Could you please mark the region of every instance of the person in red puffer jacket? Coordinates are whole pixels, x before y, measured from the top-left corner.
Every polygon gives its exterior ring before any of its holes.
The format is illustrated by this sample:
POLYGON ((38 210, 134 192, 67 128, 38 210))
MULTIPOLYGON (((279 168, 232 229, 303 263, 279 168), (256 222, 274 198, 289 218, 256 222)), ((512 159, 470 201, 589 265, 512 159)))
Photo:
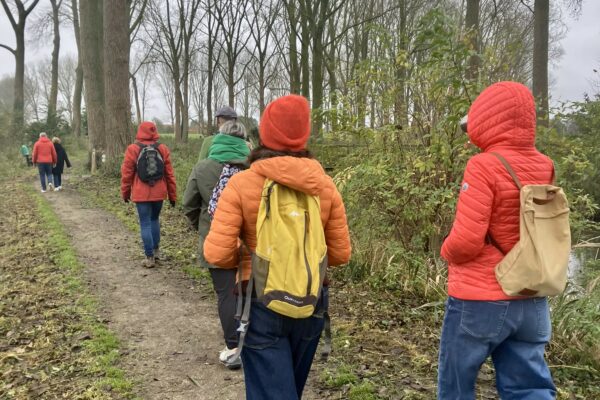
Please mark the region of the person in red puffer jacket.
POLYGON ((126 150, 121 170, 121 195, 125 202, 133 201, 136 205, 139 217, 141 234, 146 258, 143 265, 149 268, 155 267, 155 261, 159 258, 160 230, 159 217, 165 197, 169 199, 171 206, 175 206, 177 197, 175 176, 170 157, 170 152, 167 146, 163 144, 158 144, 157 150, 162 159, 164 170, 162 178, 155 182, 149 183, 142 181, 137 171, 138 159, 143 148, 147 146, 156 146, 159 138, 156 126, 153 122, 141 122, 136 137, 136 143, 129 145, 126 150))
POLYGON ((547 298, 516 298, 504 294, 495 276, 495 267, 519 240, 519 190, 503 164, 493 153, 498 153, 507 160, 523 184, 550 184, 554 178, 553 162, 535 148, 536 113, 534 99, 528 88, 516 82, 500 82, 490 86, 479 95, 469 109, 466 130, 471 142, 483 151, 468 161, 465 171, 457 206, 456 217, 450 233, 443 244, 441 254, 448 262, 448 297, 441 337, 438 377, 438 399, 474 399, 476 379, 481 366, 490 355, 496 369, 496 386, 502 399, 555 399, 556 392, 549 369, 544 359, 545 345, 550 341, 551 327, 547 298))
POLYGON ((39 140, 34 145, 32 159, 33 164, 38 166, 41 185, 41 192, 45 193, 47 189, 47 185, 50 190, 53 190, 53 181, 52 168, 57 164, 57 154, 54 145, 45 132, 39 134, 39 140))

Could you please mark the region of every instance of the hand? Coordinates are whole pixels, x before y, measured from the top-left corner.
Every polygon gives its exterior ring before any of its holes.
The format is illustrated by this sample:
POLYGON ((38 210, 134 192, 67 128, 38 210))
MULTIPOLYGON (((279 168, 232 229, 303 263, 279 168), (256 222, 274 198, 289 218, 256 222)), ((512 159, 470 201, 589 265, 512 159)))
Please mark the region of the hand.
POLYGON ((174 208, 176 205, 176 201, 172 200, 169 201, 169 202, 172 208, 174 208))

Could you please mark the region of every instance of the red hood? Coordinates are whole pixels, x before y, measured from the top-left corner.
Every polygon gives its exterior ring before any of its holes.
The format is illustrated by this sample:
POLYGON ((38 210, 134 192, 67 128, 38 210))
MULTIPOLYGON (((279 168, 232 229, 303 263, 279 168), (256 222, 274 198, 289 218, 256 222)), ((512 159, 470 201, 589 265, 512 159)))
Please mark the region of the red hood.
POLYGON ((484 151, 497 146, 520 147, 532 147, 535 143, 536 116, 534 99, 529 89, 525 86, 516 82, 505 81, 493 84, 483 91, 472 104, 468 113, 468 134, 471 142, 484 151))
POLYGON ((140 142, 155 142, 159 140, 159 135, 156 126, 153 122, 146 121, 141 123, 138 129, 136 136, 136 140, 140 142))
POLYGON ((250 168, 259 174, 293 189, 312 195, 318 195, 326 186, 326 180, 329 179, 319 162, 313 159, 288 156, 269 158, 254 162, 250 168))
POLYGON ((45 143, 50 142, 52 141, 47 137, 40 137, 38 141, 41 143, 45 143))

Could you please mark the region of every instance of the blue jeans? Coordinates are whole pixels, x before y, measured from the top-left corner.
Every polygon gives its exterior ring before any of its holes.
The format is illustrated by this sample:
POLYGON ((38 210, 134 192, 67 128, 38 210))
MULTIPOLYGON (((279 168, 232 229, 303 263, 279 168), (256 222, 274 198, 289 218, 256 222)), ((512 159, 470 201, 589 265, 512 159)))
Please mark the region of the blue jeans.
POLYGON ((481 366, 491 354, 496 374, 496 386, 502 400, 548 400, 556 398, 556 391, 549 369, 544 358, 545 347, 551 337, 551 325, 547 298, 533 298, 521 300, 493 301, 467 301, 449 297, 446 303, 446 311, 442 329, 438 375, 438 400, 460 400, 475 399, 475 383, 481 366))
POLYGON ((41 185, 42 190, 46 190, 47 188, 46 183, 46 179, 48 184, 53 184, 52 164, 50 163, 38 163, 38 168, 41 185))
POLYGON ((159 217, 162 207, 163 201, 156 201, 152 202, 140 202, 136 203, 139 218, 142 241, 143 241, 145 256, 150 257, 154 255, 154 250, 159 248, 160 238, 160 226, 159 217))
POLYGON ((246 394, 246 400, 300 400, 308 376, 324 325, 324 320, 318 311, 326 310, 328 302, 328 290, 324 287, 315 315, 302 319, 293 319, 274 312, 265 307, 260 301, 252 298, 252 305, 249 326, 242 352, 242 359, 245 378, 246 394))

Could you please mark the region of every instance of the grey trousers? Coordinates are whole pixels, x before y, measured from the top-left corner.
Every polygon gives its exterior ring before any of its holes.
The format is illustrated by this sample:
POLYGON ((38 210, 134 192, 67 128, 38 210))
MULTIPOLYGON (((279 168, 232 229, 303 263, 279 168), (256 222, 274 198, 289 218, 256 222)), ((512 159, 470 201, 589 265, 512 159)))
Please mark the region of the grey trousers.
POLYGON ((218 313, 221 324, 226 345, 230 349, 236 348, 238 344, 238 335, 237 330, 238 322, 234 319, 236 308, 236 297, 234 294, 234 289, 236 281, 236 277, 237 269, 232 269, 210 268, 210 272, 215 292, 218 298, 218 313))

